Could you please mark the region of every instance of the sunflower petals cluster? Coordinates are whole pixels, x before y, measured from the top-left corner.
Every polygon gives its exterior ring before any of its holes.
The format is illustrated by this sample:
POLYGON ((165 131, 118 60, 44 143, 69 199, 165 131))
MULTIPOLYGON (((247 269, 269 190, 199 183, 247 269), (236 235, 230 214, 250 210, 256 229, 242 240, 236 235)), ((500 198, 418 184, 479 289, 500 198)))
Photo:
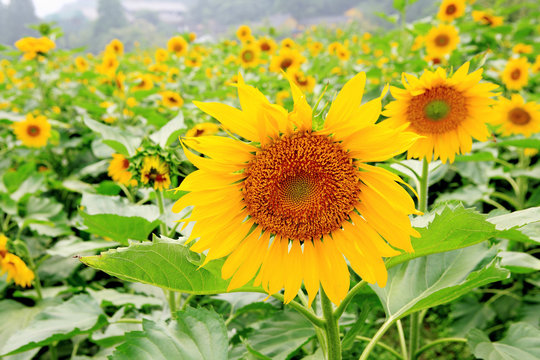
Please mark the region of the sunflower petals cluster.
POLYGON ((56 44, 50 39, 46 37, 37 38, 31 37, 25 37, 15 42, 15 46, 24 53, 23 58, 26 60, 31 60, 35 58, 39 55, 44 55, 56 47, 56 44))
POLYGON ((407 150, 419 138, 415 133, 403 131, 406 126, 394 127, 385 121, 378 123, 382 96, 361 105, 366 79, 365 73, 360 73, 346 83, 333 102, 321 130, 313 130, 312 110, 301 91, 289 77, 294 103, 292 112, 269 102, 265 96, 255 88, 246 84, 240 75, 236 86, 242 110, 220 103, 195 102, 196 106, 219 121, 222 126, 245 140, 214 136, 183 138, 185 156, 199 169, 186 177, 177 189, 189 192, 175 203, 172 210, 176 213, 189 206, 194 207, 189 218, 180 221, 195 223, 188 241, 193 251, 207 252, 206 261, 228 256, 222 269, 222 277, 230 280, 229 291, 251 282, 271 295, 284 289, 284 301, 290 303, 304 283, 311 303, 321 287, 333 303, 339 304, 349 289, 350 277, 346 259, 353 270, 368 282, 385 286, 388 274, 382 258, 400 254, 399 248, 412 253, 411 236, 420 236, 412 227, 408 215, 417 213, 413 200, 401 185, 400 177, 368 163, 383 161, 407 150))
POLYGON ((25 146, 38 148, 46 145, 51 135, 51 126, 46 117, 41 115, 34 116, 33 114, 28 114, 24 121, 15 122, 12 126, 17 139, 21 141, 25 146))
POLYGON ((540 133, 540 104, 533 102, 525 102, 524 98, 518 94, 512 94, 511 99, 499 98, 496 105, 494 107, 493 115, 490 122, 494 125, 499 126, 498 131, 504 136, 519 134, 529 137, 533 134, 540 133))
POLYGON ((35 275, 27 266, 22 259, 18 256, 9 252, 7 248, 7 238, 4 234, 0 234, 0 275, 7 273, 7 280, 8 282, 12 280, 18 285, 24 287, 29 287, 34 279, 35 275))

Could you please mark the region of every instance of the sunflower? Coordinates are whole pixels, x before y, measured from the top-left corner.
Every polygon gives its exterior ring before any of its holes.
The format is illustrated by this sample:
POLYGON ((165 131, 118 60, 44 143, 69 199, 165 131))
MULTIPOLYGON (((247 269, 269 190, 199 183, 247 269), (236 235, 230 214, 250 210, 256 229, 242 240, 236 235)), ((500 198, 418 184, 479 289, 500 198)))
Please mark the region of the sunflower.
POLYGON ((530 45, 525 44, 521 43, 517 43, 512 49, 512 52, 518 54, 531 54, 533 51, 533 47, 530 45))
POLYGON ((14 44, 20 51, 24 52, 23 58, 26 60, 31 60, 35 58, 39 55, 44 55, 56 47, 56 44, 50 39, 46 37, 37 38, 31 37, 27 37, 19 40, 14 44))
POLYGON ((189 67, 200 67, 202 64, 202 55, 195 51, 191 51, 186 57, 184 61, 185 65, 189 67))
POLYGON ((34 279, 35 275, 27 266, 21 258, 14 254, 6 253, 4 257, 0 258, 0 276, 7 272, 7 281, 13 280, 17 285, 24 287, 29 287, 34 279))
POLYGON ((117 39, 113 39, 106 47, 106 51, 114 53, 116 56, 120 56, 123 55, 124 51, 124 45, 121 41, 117 39))
POLYGON ((207 136, 216 134, 219 130, 219 126, 213 123, 205 122, 207 123, 201 123, 196 125, 186 132, 186 137, 194 137, 207 136))
POLYGON ((503 17, 497 16, 495 16, 487 12, 483 11, 472 11, 472 15, 474 20, 479 23, 485 25, 487 25, 493 27, 499 26, 503 24, 503 17))
POLYGON ((89 67, 88 61, 84 58, 81 56, 79 56, 75 58, 75 64, 77 68, 78 71, 82 73, 87 71, 89 67))
POLYGON ((152 185, 154 189, 162 191, 163 190, 168 189, 171 183, 170 178, 168 165, 158 156, 146 156, 143 160, 143 166, 141 172, 141 179, 142 183, 152 185))
POLYGON ((514 134, 522 134, 527 137, 540 132, 540 105, 534 102, 525 103, 523 97, 517 94, 513 94, 510 100, 505 98, 499 98, 497 103, 494 108, 494 115, 492 118, 492 124, 501 126, 498 131, 503 135, 506 136, 514 134))
POLYGON ((522 88, 527 85, 528 81, 528 70, 530 65, 525 57, 515 59, 511 59, 508 61, 504 70, 502 73, 502 80, 506 87, 511 90, 518 90, 522 88))
POLYGON ((137 184, 136 180, 132 179, 132 173, 128 170, 130 165, 129 160, 122 155, 114 153, 116 154, 111 154, 113 158, 108 168, 108 175, 115 181, 121 184, 126 185, 131 185, 133 186, 137 184))
POLYGON ((535 63, 533 64, 531 69, 533 73, 537 73, 540 72, 540 54, 536 56, 535 63))
POLYGON ((186 40, 183 37, 179 36, 175 36, 168 40, 167 47, 169 51, 170 52, 174 53, 178 56, 182 56, 186 54, 188 49, 188 44, 186 40))
POLYGON ((163 104, 167 107, 172 108, 177 108, 182 106, 184 102, 181 96, 178 94, 172 91, 163 91, 165 92, 161 92, 162 100, 163 104))
POLYGON ((30 147, 42 147, 46 145, 48 140, 51 135, 51 125, 44 116, 39 115, 35 116, 31 114, 27 114, 26 120, 14 123, 13 125, 15 136, 16 134, 17 139, 21 140, 24 145, 30 147))
POLYGON ((441 24, 437 27, 431 29, 428 33, 425 38, 425 42, 426 48, 428 53, 434 56, 443 56, 452 52, 457 46, 459 42, 459 37, 457 29, 454 26, 441 24))
POLYGON ((278 54, 273 56, 271 60, 270 66, 270 70, 279 74, 282 70, 286 70, 290 68, 295 69, 299 68, 302 63, 306 60, 297 50, 293 49, 282 48, 278 54))
POLYGON ((222 277, 231 278, 229 290, 240 287, 254 279, 254 286, 261 286, 269 295, 285 289, 284 301, 289 302, 297 295, 303 281, 311 303, 319 290, 320 283, 333 304, 339 304, 348 291, 350 278, 345 255, 353 270, 369 282, 384 286, 388 275, 381 256, 393 256, 401 253, 388 245, 413 252, 409 236, 418 234, 411 226, 408 214, 416 213, 412 199, 397 182, 401 181, 396 175, 366 163, 385 160, 406 150, 418 136, 377 122, 381 108, 381 97, 360 106, 365 84, 365 73, 360 73, 345 85, 331 106, 322 129, 318 131, 313 130, 312 111, 300 89, 289 79, 295 106, 291 114, 279 105, 272 104, 256 89, 245 84, 240 75, 237 87, 242 111, 224 104, 194 102, 197 107, 220 121, 224 126, 249 142, 222 137, 185 138, 182 144, 209 157, 198 157, 185 148, 186 157, 199 169, 186 177, 178 189, 190 192, 174 204, 173 211, 178 212, 188 206, 194 206, 191 217, 181 221, 196 221, 188 241, 199 240, 190 248, 198 253, 208 250, 206 262, 229 255, 222 269, 222 277))
POLYGON ((290 92, 287 90, 280 90, 276 95, 276 103, 281 106, 283 106, 285 100, 290 98, 290 92))
POLYGON ((336 56, 342 61, 346 61, 350 58, 351 54, 350 50, 348 50, 348 48, 344 46, 343 46, 336 50, 336 56))
POLYGON ((315 41, 316 42, 311 42, 308 44, 308 48, 310 52, 311 56, 316 56, 321 52, 323 48, 323 44, 321 42, 315 41))
POLYGON ((438 18, 443 21, 450 22, 457 18, 458 18, 464 15, 466 6, 465 0, 443 0, 440 7, 439 11, 437 15, 438 18))
POLYGON ((285 38, 280 42, 281 48, 287 48, 292 49, 296 47, 297 47, 297 45, 293 39, 289 38, 285 38))
POLYGON ((258 45, 261 52, 269 54, 273 54, 276 50, 277 49, 277 45, 275 41, 272 38, 268 37, 263 37, 258 40, 258 45))
POLYGON ((302 71, 290 70, 290 75, 289 75, 293 80, 294 82, 302 91, 311 93, 313 91, 315 84, 315 79, 313 76, 305 75, 302 71))
POLYGON ((133 85, 133 91, 148 90, 152 89, 154 85, 152 78, 152 76, 148 74, 143 74, 136 77, 137 82, 138 81, 134 87, 133 85))
POLYGON ((489 105, 493 103, 491 91, 498 86, 490 83, 480 83, 482 76, 482 68, 469 74, 469 63, 465 63, 448 79, 445 70, 440 67, 434 72, 425 70, 420 78, 405 73, 402 81, 405 89, 392 87, 391 92, 396 100, 388 104, 383 114, 391 118, 386 121, 396 127, 408 125, 408 129, 422 136, 408 151, 408 158, 425 158, 429 161, 440 158, 442 162, 453 162, 456 154, 460 153, 464 154, 471 151, 473 137, 483 142, 490 136, 485 123, 490 114, 489 105))
POLYGON ((256 67, 259 63, 259 51, 258 47, 254 46, 244 46, 240 51, 239 57, 239 61, 241 65, 245 68, 256 67))
POLYGON ((242 25, 237 29, 236 34, 238 39, 243 42, 246 40, 251 38, 252 36, 251 28, 249 26, 245 25, 242 25))
POLYGON ((119 61, 118 61, 116 56, 114 53, 106 52, 104 55, 102 62, 98 67, 98 72, 108 76, 113 76, 117 69, 119 65, 119 61))
POLYGON ((169 55, 167 51, 168 50, 166 50, 162 48, 158 48, 155 52, 155 56, 156 62, 160 63, 165 61, 167 60, 169 55))

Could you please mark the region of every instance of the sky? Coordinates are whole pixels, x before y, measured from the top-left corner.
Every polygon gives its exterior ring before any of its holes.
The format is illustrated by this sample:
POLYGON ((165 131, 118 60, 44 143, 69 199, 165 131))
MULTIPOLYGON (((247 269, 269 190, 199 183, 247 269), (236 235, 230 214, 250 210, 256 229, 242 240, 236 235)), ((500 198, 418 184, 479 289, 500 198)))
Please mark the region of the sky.
MULTIPOLYGON (((53 13, 61 9, 64 5, 69 3, 73 3, 75 0, 33 0, 36 11, 36 14, 39 18, 53 13)), ((5 4, 9 2, 8 0, 0 0, 1 2, 5 4)))

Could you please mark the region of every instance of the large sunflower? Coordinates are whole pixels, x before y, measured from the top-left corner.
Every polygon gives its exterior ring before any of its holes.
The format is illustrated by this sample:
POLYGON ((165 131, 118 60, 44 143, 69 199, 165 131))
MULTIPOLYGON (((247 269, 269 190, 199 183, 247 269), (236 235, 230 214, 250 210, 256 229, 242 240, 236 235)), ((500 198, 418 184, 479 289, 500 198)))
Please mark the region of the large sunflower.
POLYGON ((484 142, 490 134, 485 123, 489 117, 490 111, 489 105, 493 103, 491 91, 498 86, 490 83, 480 83, 482 76, 482 69, 476 70, 468 75, 469 63, 465 63, 449 79, 444 68, 439 68, 434 72, 425 70, 420 78, 404 73, 403 84, 405 89, 391 87, 391 93, 397 99, 388 104, 382 115, 390 117, 387 121, 395 127, 399 127, 408 124, 408 129, 422 136, 408 151, 408 158, 425 158, 429 161, 440 158, 442 162, 448 161, 453 162, 456 154, 470 152, 472 147, 472 137, 484 142))
POLYGON ((354 271, 369 282, 385 287, 387 274, 382 257, 400 254, 395 248, 413 251, 409 236, 419 236, 411 226, 408 214, 416 213, 414 203, 404 188, 399 185, 400 178, 383 169, 366 163, 386 160, 405 151, 418 137, 386 123, 376 124, 381 110, 381 96, 361 106, 366 74, 361 72, 347 83, 333 102, 321 130, 313 130, 312 111, 300 89, 289 79, 294 101, 294 110, 290 113, 280 106, 272 104, 256 89, 245 84, 240 76, 237 86, 242 111, 224 104, 195 102, 196 106, 221 122, 223 126, 247 141, 215 136, 183 139, 184 145, 209 157, 200 157, 185 148, 186 157, 199 169, 187 176, 177 189, 191 192, 174 203, 173 211, 178 212, 188 206, 194 206, 190 218, 182 221, 196 221, 188 242, 196 241, 190 249, 199 252, 208 250, 206 262, 229 255, 222 269, 222 276, 230 281, 229 290, 240 287, 252 280, 271 295, 285 288, 284 300, 289 303, 297 294, 303 281, 311 302, 318 292, 320 283, 332 302, 339 304, 349 289, 349 273, 345 257, 354 271))
POLYGON ((514 90, 518 90, 522 88, 527 85, 528 81, 528 72, 530 65, 525 57, 514 59, 510 59, 507 63, 505 68, 502 73, 502 80, 505 85, 508 89, 514 90))
POLYGON ((500 125, 499 132, 506 136, 514 134, 522 134, 527 137, 540 132, 540 105, 534 102, 525 103, 524 98, 517 94, 513 94, 511 99, 499 98, 494 110, 494 115, 492 118, 492 124, 496 125, 500 125))
POLYGON ((454 26, 441 24, 437 27, 432 28, 428 33, 425 38, 425 42, 426 48, 428 53, 436 56, 441 57, 452 52, 457 46, 459 42, 459 37, 457 29, 454 26))
POLYGON ((34 117, 32 114, 27 114, 26 120, 14 123, 13 125, 15 136, 16 134, 17 139, 21 140, 23 144, 29 147, 42 147, 46 145, 48 140, 51 135, 51 125, 44 116, 39 115, 34 117))
POLYGON ((464 15, 466 6, 465 0, 443 0, 440 7, 437 17, 443 21, 451 22, 451 21, 464 15))

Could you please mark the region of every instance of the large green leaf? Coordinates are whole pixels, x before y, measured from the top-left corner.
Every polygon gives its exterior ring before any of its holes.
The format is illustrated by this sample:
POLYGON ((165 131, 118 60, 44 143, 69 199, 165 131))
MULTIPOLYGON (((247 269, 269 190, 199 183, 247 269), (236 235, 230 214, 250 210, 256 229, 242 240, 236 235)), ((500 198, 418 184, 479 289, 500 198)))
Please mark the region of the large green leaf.
MULTIPOLYGON (((103 271, 124 280, 144 283, 175 291, 196 294, 215 294, 227 292, 228 281, 221 278, 221 269, 224 263, 223 259, 214 260, 199 269, 204 260, 205 256, 191 251, 184 245, 171 239, 159 239, 155 237, 153 242, 135 243, 126 248, 113 249, 96 256, 87 256, 80 259, 84 264, 103 271)), ((261 289, 250 286, 246 286, 237 291, 262 291, 261 289)))
POLYGON ((506 238, 517 241, 532 243, 540 243, 540 206, 531 208, 489 218, 488 221, 496 225, 496 229, 500 230, 498 237, 506 238))
POLYGON ((155 134, 150 135, 150 139, 156 143, 162 148, 165 148, 175 141, 181 133, 185 131, 186 129, 182 112, 180 112, 176 117, 171 120, 157 131, 155 134))
POLYGON ((527 253, 520 252, 506 251, 501 251, 498 255, 501 259, 501 266, 508 269, 514 273, 530 273, 540 271, 540 260, 533 256, 527 253))
POLYGON ((143 331, 130 332, 126 334, 126 342, 118 347, 111 357, 111 360, 145 360, 149 359, 158 360, 168 360, 172 359, 183 360, 227 360, 228 339, 225 325, 222 318, 215 312, 205 309, 195 309, 189 308, 184 311, 178 312, 176 321, 172 321, 169 325, 158 323, 145 319, 143 321, 143 331))
POLYGON ((84 210, 80 212, 84 225, 88 228, 87 231, 97 235, 108 237, 123 244, 127 244, 129 239, 134 240, 146 240, 151 231, 157 227, 160 221, 159 209, 153 205, 138 205, 128 204, 124 202, 118 197, 103 196, 99 195, 84 193, 81 202, 84 210))
POLYGON ((486 325, 495 318, 496 312, 487 304, 481 302, 473 296, 466 296, 459 301, 452 303, 452 308, 451 315, 453 319, 451 326, 452 334, 456 336, 465 336, 472 328, 485 328, 486 325))
POLYGON ((78 334, 90 333, 101 327, 107 323, 105 315, 95 300, 87 295, 77 295, 68 301, 59 305, 48 307, 34 317, 26 327, 12 334, 8 339, 0 351, 0 354, 4 355, 13 354, 48 345, 59 340, 69 339, 78 334))
POLYGON ((486 334, 477 329, 472 330, 467 336, 469 345, 477 359, 494 360, 536 360, 540 358, 540 330, 536 327, 528 323, 520 322, 511 325, 505 337, 497 342, 492 342, 486 334))
POLYGON ((315 336, 315 332, 312 324, 297 313, 292 311, 280 311, 270 318, 260 323, 257 330, 253 332, 248 336, 247 345, 249 351, 256 356, 274 360, 283 360, 288 359, 290 354, 296 350, 305 343, 313 336, 315 336))
POLYGON ((394 319, 398 319, 408 314, 424 309, 447 303, 467 293, 477 287, 507 278, 509 274, 508 270, 500 268, 496 260, 496 251, 488 249, 486 244, 479 244, 463 249, 430 255, 412 260, 394 267, 388 271, 388 283, 383 289, 375 285, 371 286, 381 301, 387 315, 394 319))
MULTIPOLYGON (((412 244, 414 249, 414 253, 405 253, 388 259, 387 264, 388 268, 415 258, 437 253, 454 250, 477 244, 488 239, 497 233, 494 225, 485 220, 485 216, 478 213, 472 209, 466 209, 459 205, 457 208, 453 209, 447 207, 439 214, 435 215, 432 222, 426 227, 417 228, 421 236, 420 238, 412 238, 412 244)), ((419 218, 418 223, 423 221, 419 218)))
POLYGON ((118 128, 106 125, 96 121, 86 116, 84 118, 84 122, 88 127, 102 136, 104 143, 108 145, 117 152, 127 156, 135 155, 135 149, 139 146, 141 139, 138 138, 118 128))

